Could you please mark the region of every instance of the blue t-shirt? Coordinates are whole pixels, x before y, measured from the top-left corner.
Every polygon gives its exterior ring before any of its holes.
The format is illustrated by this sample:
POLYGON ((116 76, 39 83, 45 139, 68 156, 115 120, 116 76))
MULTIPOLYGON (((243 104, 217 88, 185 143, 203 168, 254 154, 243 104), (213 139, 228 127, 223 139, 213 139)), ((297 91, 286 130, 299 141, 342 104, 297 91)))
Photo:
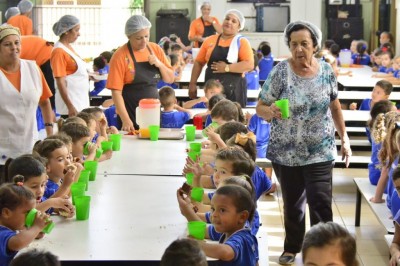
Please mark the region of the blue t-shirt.
MULTIPOLYGON (((392 175, 394 170, 397 166, 398 165, 399 157, 396 157, 396 158, 390 167, 388 174, 388 180, 386 188, 387 194, 386 202, 387 206, 390 210, 399 209, 395 206, 392 206, 392 198, 394 194, 397 194, 392 178, 392 175)), ((398 211, 393 211, 392 213, 394 216, 397 212, 398 211)))
POLYGON ((259 83, 259 75, 256 69, 252 71, 248 72, 245 73, 245 77, 247 82, 247 89, 250 90, 258 90, 260 86, 259 83))
POLYGON ((187 113, 174 110, 175 111, 164 112, 166 111, 161 112, 161 128, 182 128, 183 125, 190 119, 190 115, 187 113))
POLYGON ((271 189, 272 184, 271 181, 263 170, 257 166, 256 166, 254 171, 251 177, 252 181, 254 185, 256 197, 256 200, 258 200, 262 195, 264 193, 271 189))
POLYGON ((269 74, 274 66, 274 59, 272 55, 269 55, 264 57, 258 62, 259 72, 259 79, 262 80, 266 80, 269 74))
POLYGON ((378 72, 386 73, 390 73, 394 71, 393 70, 392 68, 388 68, 383 66, 380 66, 378 70, 378 72))
POLYGON ((210 114, 208 115, 207 115, 205 123, 205 127, 209 126, 212 122, 212 119, 210 114))
POLYGON ((8 265, 15 256, 17 253, 17 251, 10 251, 8 248, 8 242, 10 238, 16 235, 16 232, 9 229, 9 228, 0 225, 0 265, 8 265))
POLYGON ((359 55, 361 54, 354 54, 352 55, 352 59, 354 63, 354 64, 363 65, 369 65, 370 63, 370 56, 367 54, 359 55))
POLYGON ((116 109, 115 105, 113 105, 108 108, 109 109, 104 110, 104 113, 106 117, 108 125, 117 127, 117 118, 116 109))
POLYGON ((226 261, 220 261, 218 265, 231 266, 256 266, 259 259, 258 248, 258 242, 256 236, 252 235, 249 229, 244 228, 244 229, 238 231, 232 234, 227 240, 225 234, 220 238, 219 243, 229 245, 234 251, 235 255, 233 260, 228 262, 226 261))
POLYGON ((46 185, 46 188, 44 193, 44 197, 49 198, 59 189, 59 185, 57 184, 53 181, 49 179, 48 180, 48 181, 46 185))
POLYGON ((394 77, 399 79, 400 77, 400 70, 395 70, 393 73, 393 75, 394 77))
POLYGON ((382 146, 382 143, 376 143, 373 139, 371 145, 372 143, 371 161, 368 165, 369 175, 370 183, 374 185, 377 185, 381 172, 380 168, 379 170, 380 163, 378 157, 379 152, 382 146))
MULTIPOLYGON (((101 81, 94 82, 94 89, 90 92, 90 96, 96 96, 105 88, 107 80, 99 80, 101 81)), ((99 70, 98 71, 99 75, 109 74, 109 67, 107 64, 105 67, 99 70)))
POLYGON ((201 102, 199 103, 198 103, 192 106, 192 108, 207 108, 207 106, 205 102, 201 102))
MULTIPOLYGON (((364 99, 361 104, 359 108, 359 110, 369 111, 371 109, 371 105, 372 99, 364 99)), ((370 131, 368 127, 366 127, 366 135, 370 143, 372 143, 371 135, 370 131)))
POLYGON ((44 121, 40 107, 38 107, 36 113, 37 129, 39 131, 45 128, 44 121))
POLYGON ((257 158, 266 158, 266 154, 269 140, 270 130, 270 125, 267 121, 260 117, 256 114, 254 114, 251 118, 248 124, 248 129, 253 132, 256 136, 256 138, 257 158))

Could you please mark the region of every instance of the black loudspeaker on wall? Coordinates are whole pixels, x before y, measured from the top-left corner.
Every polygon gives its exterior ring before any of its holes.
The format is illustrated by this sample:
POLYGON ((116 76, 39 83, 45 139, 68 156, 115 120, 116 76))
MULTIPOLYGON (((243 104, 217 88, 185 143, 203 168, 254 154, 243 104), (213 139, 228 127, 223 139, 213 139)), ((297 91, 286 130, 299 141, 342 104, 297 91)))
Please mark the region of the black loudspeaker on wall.
POLYGON ((176 34, 179 38, 180 36, 181 40, 185 45, 189 45, 190 43, 188 39, 188 35, 190 24, 190 20, 186 17, 157 17, 156 20, 156 37, 157 43, 162 37, 167 36, 171 34, 176 34))
POLYGON ((333 39, 341 48, 349 48, 352 40, 356 40, 363 39, 363 18, 348 18, 346 19, 329 19, 328 36, 329 39, 333 39))

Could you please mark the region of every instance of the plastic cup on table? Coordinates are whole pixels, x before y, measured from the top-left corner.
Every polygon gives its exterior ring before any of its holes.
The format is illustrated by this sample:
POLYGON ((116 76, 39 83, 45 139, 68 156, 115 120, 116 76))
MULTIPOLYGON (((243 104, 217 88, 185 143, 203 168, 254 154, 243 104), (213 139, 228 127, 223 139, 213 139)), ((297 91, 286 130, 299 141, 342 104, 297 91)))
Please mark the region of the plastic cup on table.
MULTIPOLYGON (((30 228, 33 224, 35 220, 38 210, 34 208, 30 210, 26 216, 25 221, 25 226, 28 228, 30 228)), ((53 221, 49 220, 52 221, 41 231, 44 233, 49 234, 53 229, 55 225, 53 221)))
POLYGON ((80 176, 78 180, 78 182, 85 183, 86 187, 85 186, 85 191, 88 191, 89 181, 90 174, 90 170, 87 170, 85 169, 81 171, 80 176))
POLYGON ((209 127, 213 127, 215 129, 219 127, 219 124, 217 122, 213 122, 209 125, 204 129, 203 128, 202 134, 204 137, 208 137, 207 130, 209 127))
POLYGON ((187 173, 186 176, 186 182, 188 185, 192 185, 193 183, 194 173, 187 173))
POLYGON ((101 146, 103 150, 103 152, 105 152, 111 150, 112 150, 113 142, 111 141, 103 141, 102 143, 101 141, 101 146))
POLYGON ((75 205, 75 200, 77 196, 84 196, 85 194, 86 184, 82 182, 75 182, 77 183, 73 183, 71 186, 72 203, 75 205))
POLYGON ((192 144, 191 142, 189 146, 190 150, 190 151, 199 152, 201 151, 201 143, 199 142, 193 142, 192 144))
POLYGON ((150 140, 153 141, 157 141, 159 137, 159 133, 160 127, 159 125, 150 125, 149 128, 150 136, 150 140))
POLYGON ((98 163, 97 161, 86 161, 85 160, 84 165, 85 170, 90 170, 89 181, 94 181, 96 179, 98 163))
POLYGON ((186 141, 194 141, 195 139, 196 131, 196 127, 194 126, 187 126, 185 127, 186 137, 186 141))
POLYGON ((193 123, 195 127, 196 125, 196 130, 202 130, 203 128, 203 118, 200 116, 194 116, 193 119, 193 123))
POLYGON ((121 134, 112 134, 109 136, 109 140, 113 142, 112 149, 114 151, 119 151, 121 146, 121 142, 122 136, 121 134))
POLYGON ((204 189, 200 187, 196 187, 192 188, 191 194, 191 198, 195 201, 200 202, 202 202, 204 191, 204 189))
POLYGON ((89 196, 77 196, 75 199, 76 215, 76 219, 79 220, 87 220, 89 217, 90 209, 90 205, 91 197, 89 196))
POLYGON ((282 115, 282 119, 286 119, 290 117, 289 110, 289 100, 287 99, 281 99, 277 101, 275 101, 275 105, 280 109, 282 115))
POLYGON ((206 226, 206 222, 200 221, 189 221, 188 224, 188 229, 189 235, 195 238, 195 239, 202 240, 205 238, 206 226))

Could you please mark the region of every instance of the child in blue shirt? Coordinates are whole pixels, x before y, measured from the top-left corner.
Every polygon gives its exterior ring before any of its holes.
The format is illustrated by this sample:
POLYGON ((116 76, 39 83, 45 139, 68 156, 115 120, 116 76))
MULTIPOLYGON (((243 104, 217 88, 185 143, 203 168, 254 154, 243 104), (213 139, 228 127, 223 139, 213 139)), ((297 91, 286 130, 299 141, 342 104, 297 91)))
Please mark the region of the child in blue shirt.
MULTIPOLYGON (((184 109, 197 108, 208 108, 208 103, 209 101, 213 96, 223 94, 223 86, 218 80, 212 79, 210 79, 206 81, 204 88, 204 97, 201 97, 197 99, 191 100, 188 101, 183 104, 184 109)), ((204 116, 206 115, 205 113, 204 116)))
MULTIPOLYGON (((251 223, 254 215, 255 207, 254 199, 252 199, 251 194, 243 187, 235 185, 227 185, 218 188, 213 197, 211 202, 212 210, 212 221, 216 231, 223 234, 218 244, 213 244, 202 241, 200 244, 206 255, 220 260, 220 265, 233 265, 237 266, 246 265, 253 266, 257 265, 259 257, 258 252, 258 243, 256 238, 245 225, 247 221, 251 223)), ((190 217, 194 213, 190 206, 185 199, 188 196, 179 188, 177 195, 180 209, 183 215, 187 215, 186 219, 191 220, 190 217)))
POLYGON ((258 64, 259 70, 259 80, 266 80, 268 76, 274 65, 274 60, 273 56, 271 52, 271 49, 269 44, 265 44, 260 48, 263 57, 259 60, 258 64))
MULTIPOLYGON (((171 66, 175 77, 174 82, 179 82, 182 76, 182 68, 179 64, 179 56, 176 54, 169 54, 168 56, 170 59, 171 66)), ((159 89, 165 86, 168 86, 174 89, 178 89, 179 87, 177 83, 167 83, 165 82, 161 79, 157 84, 157 88, 159 89)))
MULTIPOLYGON (((381 80, 376 83, 376 84, 371 94, 371 98, 364 99, 361 104, 359 110, 371 110, 371 109, 374 105, 376 103, 382 100, 388 100, 393 89, 393 85, 389 82, 385 80, 381 80)), ((352 110, 356 110, 357 108, 357 103, 354 102, 350 104, 349 109, 352 110)), ((371 140, 370 131, 368 127, 366 129, 366 134, 371 144, 371 140)))
POLYGON ((9 265, 10 261, 14 258, 18 251, 26 247, 33 242, 35 238, 51 221, 49 215, 43 212, 38 212, 32 226, 29 228, 25 228, 25 224, 26 214, 35 207, 36 203, 35 197, 31 191, 23 185, 24 181, 24 177, 19 175, 14 178, 12 183, 3 184, 0 188, 0 265, 9 265))
POLYGON ((363 40, 359 40, 356 47, 357 53, 352 55, 353 64, 362 65, 369 65, 370 63, 370 57, 367 52, 368 47, 367 43, 363 40))
POLYGON ((191 119, 193 115, 192 115, 190 111, 181 107, 177 103, 177 98, 176 100, 174 89, 168 86, 165 86, 159 90, 160 103, 163 108, 161 112, 161 128, 181 128, 187 121, 191 119))
MULTIPOLYGON (((109 67, 106 63, 105 59, 101 56, 97 57, 93 60, 93 70, 96 74, 100 75, 104 75, 109 73, 109 67)), ((89 76, 91 80, 94 80, 94 89, 90 92, 90 96, 96 96, 105 88, 106 84, 106 80, 96 80, 93 76, 89 76)))
MULTIPOLYGON (((380 65, 377 70, 378 73, 371 76, 376 78, 383 77, 388 77, 392 76, 393 70, 391 67, 391 63, 392 59, 391 52, 387 51, 382 51, 381 55, 379 56, 380 64, 380 65)), ((373 69, 373 71, 375 70, 377 69, 373 69)))
MULTIPOLYGON (((259 81, 258 64, 258 58, 255 50, 253 49, 252 48, 253 52, 254 62, 254 67, 252 71, 248 72, 245 73, 245 77, 247 82, 247 90, 258 90, 260 87, 259 81)), ((246 105, 249 106, 255 106, 257 103, 257 101, 247 101, 246 105)))

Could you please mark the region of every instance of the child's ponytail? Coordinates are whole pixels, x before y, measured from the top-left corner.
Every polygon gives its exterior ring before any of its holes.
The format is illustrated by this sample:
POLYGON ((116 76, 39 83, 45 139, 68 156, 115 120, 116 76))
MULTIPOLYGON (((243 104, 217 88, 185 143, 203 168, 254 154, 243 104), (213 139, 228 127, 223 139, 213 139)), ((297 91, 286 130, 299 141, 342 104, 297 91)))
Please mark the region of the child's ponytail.
POLYGON ((3 184, 0 188, 0 215, 4 208, 11 210, 15 210, 19 206, 25 201, 33 200, 35 197, 33 193, 27 188, 23 185, 24 181, 24 177, 22 175, 18 175, 13 177, 13 183, 9 183, 3 184))

